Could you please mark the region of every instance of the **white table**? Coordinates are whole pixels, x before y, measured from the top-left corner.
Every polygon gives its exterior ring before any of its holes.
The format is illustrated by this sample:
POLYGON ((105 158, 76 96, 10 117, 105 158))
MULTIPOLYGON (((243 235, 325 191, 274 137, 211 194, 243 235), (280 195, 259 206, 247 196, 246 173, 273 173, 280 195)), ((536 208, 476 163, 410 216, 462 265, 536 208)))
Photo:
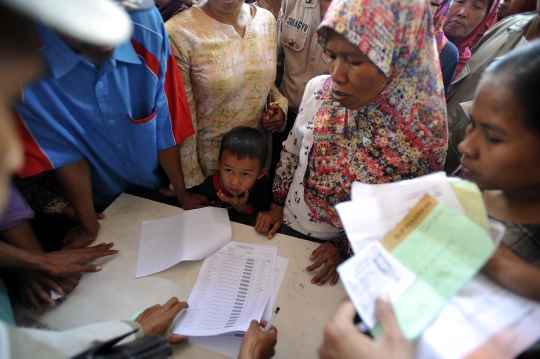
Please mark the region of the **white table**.
MULTIPOLYGON (((104 264, 101 272, 84 275, 76 289, 58 307, 39 314, 32 310, 16 306, 14 310, 17 321, 33 319, 49 327, 61 330, 96 322, 120 319, 127 319, 140 310, 158 303, 162 304, 175 295, 182 301, 187 301, 203 261, 182 262, 163 272, 146 277, 135 279, 140 234, 142 221, 162 218, 179 214, 183 209, 125 194, 123 194, 105 211, 106 219, 102 221, 99 235, 95 243, 114 242, 119 254, 100 261, 104 264)), ((332 288, 328 283, 319 287, 310 283, 313 274, 305 271, 310 262, 308 257, 319 244, 279 234, 271 240, 259 234, 251 227, 231 222, 233 241, 279 246, 279 255, 289 259, 289 264, 276 303, 281 310, 274 323, 278 330, 278 343, 276 349, 276 358, 317 358, 316 352, 322 340, 323 327, 346 294, 340 282, 332 288)), ((226 358, 221 355, 193 345, 176 345, 173 358, 226 358)))

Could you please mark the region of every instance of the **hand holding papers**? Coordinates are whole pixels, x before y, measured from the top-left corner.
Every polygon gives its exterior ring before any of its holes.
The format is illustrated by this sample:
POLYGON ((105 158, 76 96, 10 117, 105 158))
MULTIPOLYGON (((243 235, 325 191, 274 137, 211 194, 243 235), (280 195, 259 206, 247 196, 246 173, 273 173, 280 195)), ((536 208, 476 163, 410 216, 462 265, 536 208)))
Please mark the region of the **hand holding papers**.
MULTIPOLYGON (((405 336, 410 339, 418 337, 437 315, 444 306, 484 264, 494 251, 495 247, 488 233, 474 222, 448 206, 427 195, 416 204, 400 223, 381 240, 381 244, 418 279, 395 301, 394 306, 398 320, 405 336)), ((395 264, 390 267, 397 272, 392 278, 403 288, 412 277, 405 271, 395 264)), ((347 289, 351 287, 351 283, 356 275, 347 271, 342 277, 347 289)), ((356 298, 359 293, 347 290, 355 305, 362 302, 356 298)), ((363 255, 354 257, 350 260, 357 263, 372 252, 367 250, 363 255)), ((369 308, 364 306, 356 310, 367 312, 369 308)), ((366 322, 368 326, 373 323, 369 318, 366 322)), ((384 263, 392 264, 392 260, 384 263)), ((379 295, 380 289, 375 295, 379 295)))
POLYGON ((235 331, 246 331, 249 327, 251 320, 260 320, 272 291, 276 277, 276 263, 278 247, 234 242, 230 242, 205 260, 201 269, 195 285, 188 300, 190 307, 185 317, 179 321, 174 331, 175 334, 194 336, 210 336, 235 331))
POLYGON ((375 317, 375 302, 380 293, 384 292, 388 294, 392 302, 395 302, 410 286, 416 279, 416 275, 409 270, 393 257, 388 251, 383 248, 379 242, 375 242, 363 251, 344 263, 338 267, 338 271, 345 287, 348 293, 354 293, 349 296, 354 304, 364 323, 370 328, 374 328, 377 321, 375 317))
POLYGON ((204 258, 226 244, 231 241, 231 229, 227 209, 207 207, 200 209, 185 211, 172 217, 156 220, 142 222, 142 227, 136 275, 137 278, 160 272, 184 260, 199 260, 204 258))
MULTIPOLYGON (((228 262, 226 258, 219 265, 205 266, 211 262, 217 264, 214 257, 223 257, 223 248, 205 260, 198 277, 197 282, 187 302, 194 303, 187 312, 192 312, 196 306, 198 311, 208 310, 208 314, 223 318, 242 312, 243 308, 252 308, 256 289, 255 279, 259 276, 254 269, 250 270, 246 257, 244 269, 236 273, 244 281, 250 276, 249 283, 242 281, 235 287, 234 279, 225 283, 222 276, 228 274, 228 262), (202 293, 203 286, 205 292, 212 291, 213 294, 208 297, 206 301, 198 303, 197 293, 202 293), (217 290, 226 290, 237 295, 219 296, 213 292, 217 290), (220 301, 219 306, 216 305, 215 301, 220 301)), ((220 330, 210 329, 209 325, 204 325, 208 333, 222 332, 218 335, 207 334, 199 330, 197 335, 189 335, 189 341, 194 344, 232 358, 238 357, 245 330, 238 330, 238 325, 232 332, 230 327, 220 330)), ((269 281, 267 290, 271 291, 263 313, 262 319, 270 319, 286 270, 289 260, 283 257, 275 256, 275 273, 269 277, 273 279, 273 286, 269 281)), ((246 247, 250 247, 250 259, 256 259, 251 254, 261 251, 277 254, 277 247, 264 246, 232 242, 227 245, 229 254, 237 252, 237 260, 246 247)), ((256 301, 257 309, 252 309, 258 313, 260 301, 256 301)), ((212 326, 219 327, 218 323, 214 319, 212 326)), ((256 314, 253 319, 260 320, 260 315, 256 314)), ((175 333, 181 330, 179 324, 176 328, 175 333)), ((197 313, 192 313, 193 318, 197 317, 197 313)), ((195 328, 190 324, 190 331, 195 328)), ((251 318, 247 322, 249 327, 251 318)), ((258 290, 264 290, 264 286, 258 290)))

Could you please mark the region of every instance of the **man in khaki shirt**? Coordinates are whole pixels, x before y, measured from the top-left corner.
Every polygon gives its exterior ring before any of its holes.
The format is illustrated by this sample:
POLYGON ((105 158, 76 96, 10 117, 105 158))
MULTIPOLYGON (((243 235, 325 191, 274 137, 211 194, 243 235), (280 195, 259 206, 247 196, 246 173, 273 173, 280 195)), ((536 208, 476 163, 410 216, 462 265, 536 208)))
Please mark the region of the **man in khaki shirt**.
POLYGON ((294 124, 306 85, 310 80, 317 76, 329 73, 325 55, 316 38, 316 30, 332 0, 284 0, 282 6, 283 13, 278 24, 278 37, 277 52, 278 56, 276 84, 281 92, 288 100, 289 106, 287 116, 287 123, 285 131, 273 134, 272 161, 269 176, 273 181, 276 165, 279 160, 283 142, 287 137, 294 124))

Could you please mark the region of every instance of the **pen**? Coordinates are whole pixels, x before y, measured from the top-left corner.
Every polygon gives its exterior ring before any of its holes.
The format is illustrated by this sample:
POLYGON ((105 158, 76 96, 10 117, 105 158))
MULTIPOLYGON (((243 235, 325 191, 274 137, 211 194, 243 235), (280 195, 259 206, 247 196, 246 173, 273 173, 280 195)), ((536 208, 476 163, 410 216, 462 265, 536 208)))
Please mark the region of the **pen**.
POLYGON ((270 319, 267 323, 267 324, 263 329, 263 331, 268 332, 268 331, 272 325, 273 322, 278 313, 279 313, 280 309, 278 306, 272 315, 270 319))
POLYGON ((271 105, 270 97, 268 95, 266 100, 265 107, 265 112, 269 110, 271 105))

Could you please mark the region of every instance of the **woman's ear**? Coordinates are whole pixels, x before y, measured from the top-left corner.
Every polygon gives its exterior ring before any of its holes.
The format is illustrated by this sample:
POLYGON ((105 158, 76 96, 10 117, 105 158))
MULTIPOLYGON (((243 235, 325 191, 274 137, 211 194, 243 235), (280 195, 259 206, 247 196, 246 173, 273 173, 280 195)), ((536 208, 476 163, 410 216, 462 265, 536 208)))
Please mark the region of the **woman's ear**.
POLYGON ((265 176, 268 171, 268 168, 265 166, 259 173, 258 178, 257 176, 258 181, 260 179, 264 176, 265 176))

